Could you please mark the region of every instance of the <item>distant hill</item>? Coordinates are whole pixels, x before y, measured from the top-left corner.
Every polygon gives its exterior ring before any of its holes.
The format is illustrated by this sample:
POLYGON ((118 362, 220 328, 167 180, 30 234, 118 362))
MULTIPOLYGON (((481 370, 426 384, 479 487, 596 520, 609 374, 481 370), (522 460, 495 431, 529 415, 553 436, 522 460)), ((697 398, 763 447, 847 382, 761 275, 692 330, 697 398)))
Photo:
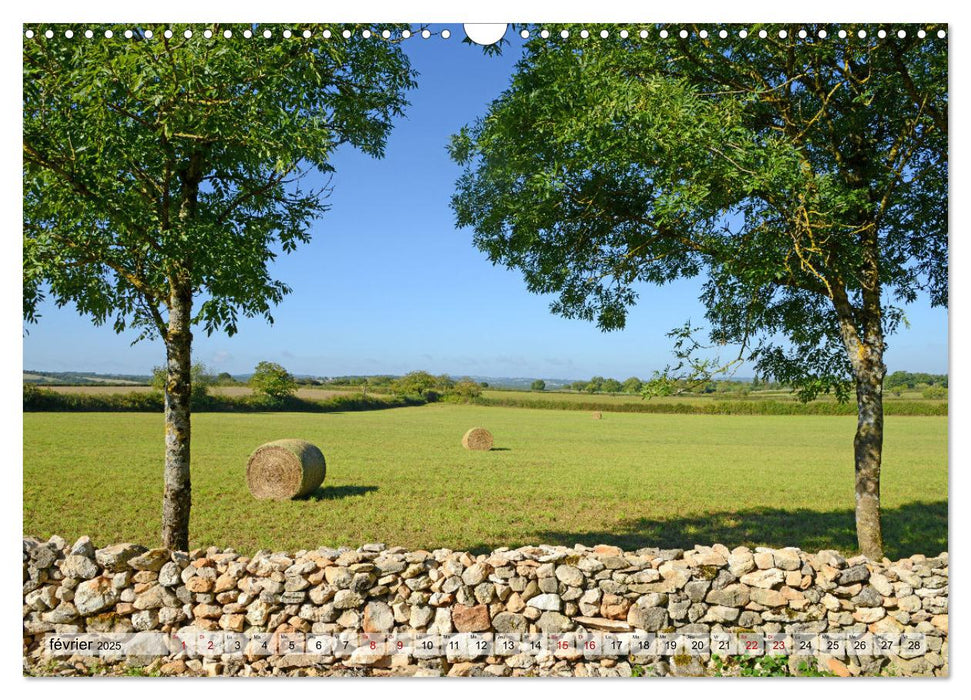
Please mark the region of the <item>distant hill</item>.
POLYGON ((151 383, 151 377, 147 375, 104 374, 93 372, 76 371, 64 372, 52 372, 36 370, 23 370, 23 383, 54 385, 96 385, 100 384, 115 385, 145 385, 151 383))

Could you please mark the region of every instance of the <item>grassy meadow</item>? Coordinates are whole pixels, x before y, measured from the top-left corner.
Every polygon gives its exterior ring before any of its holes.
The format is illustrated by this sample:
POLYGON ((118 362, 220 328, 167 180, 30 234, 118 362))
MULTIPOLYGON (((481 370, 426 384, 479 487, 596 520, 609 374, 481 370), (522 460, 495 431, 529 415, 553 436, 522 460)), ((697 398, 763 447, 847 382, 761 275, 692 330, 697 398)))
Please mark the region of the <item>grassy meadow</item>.
MULTIPOLYGON (((193 416, 191 544, 196 547, 216 544, 250 552, 258 548, 294 549, 382 542, 414 548, 488 549, 534 543, 680 547, 712 543, 833 548, 849 553, 855 548, 852 442, 856 419, 845 416, 726 416, 605 413, 602 421, 578 411, 497 408, 469 405, 437 404, 379 411, 332 413, 198 413, 193 416), (244 484, 247 455, 260 444, 283 437, 300 437, 322 447, 329 471, 322 487, 307 499, 289 502, 256 501, 244 484), (461 448, 461 435, 471 426, 485 426, 495 435, 495 449, 484 454, 461 448)), ((158 542, 162 487, 163 416, 140 413, 24 413, 23 533, 44 537, 57 533, 69 539, 88 533, 98 546, 125 540, 151 545, 158 542)), ((947 548, 947 418, 889 416, 887 420, 883 480, 884 523, 888 557, 937 553, 947 548)))

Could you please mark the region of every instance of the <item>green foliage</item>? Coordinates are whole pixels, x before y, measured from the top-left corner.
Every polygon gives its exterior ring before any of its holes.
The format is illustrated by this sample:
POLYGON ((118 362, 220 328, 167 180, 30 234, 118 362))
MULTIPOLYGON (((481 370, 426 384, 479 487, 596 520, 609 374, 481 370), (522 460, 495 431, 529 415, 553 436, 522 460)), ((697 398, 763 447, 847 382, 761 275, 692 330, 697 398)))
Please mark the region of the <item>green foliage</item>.
MULTIPOLYGON (((298 182, 306 171, 332 172, 331 155, 342 143, 381 157, 393 117, 401 115, 414 75, 397 42, 361 37, 361 27, 352 27, 351 38, 333 42, 284 40, 279 26, 220 25, 192 26, 192 38, 182 36, 187 26, 141 26, 131 39, 64 39, 65 25, 58 25, 54 39, 42 39, 43 27, 35 27, 38 38, 23 43, 24 318, 36 322, 38 304, 48 294, 59 305, 71 303, 99 324, 112 321, 117 332, 134 325, 144 336, 165 335, 164 309, 174 280, 204 300, 193 318, 208 331, 236 332, 238 315, 270 317, 270 309, 290 288, 270 278, 269 266, 279 250, 287 253, 309 238, 309 224, 326 209, 319 191, 304 190, 298 182), (244 29, 273 31, 273 39, 227 41, 221 34, 227 29, 240 36, 244 29), (169 40, 161 35, 170 27, 175 35, 169 40), (212 29, 213 38, 202 37, 204 28, 212 29)), ((129 26, 97 27, 96 38, 110 27, 119 37, 129 26)))
POLYGON ((398 395, 423 397, 426 392, 439 386, 439 380, 435 377, 427 372, 423 371, 413 371, 391 382, 391 390, 398 395))
POLYGON ((798 673, 793 674, 790 668, 790 660, 789 656, 775 655, 751 656, 740 655, 725 657, 714 655, 711 660, 711 666, 715 676, 768 677, 789 677, 795 675, 802 677, 833 677, 832 673, 819 670, 817 664, 806 661, 798 662, 798 673))
POLYGON ((436 378, 436 388, 437 388, 444 392, 447 392, 452 389, 455 385, 455 381, 449 375, 443 374, 436 378))
POLYGON ((749 360, 760 374, 792 385, 807 400, 826 392, 847 399, 852 364, 860 359, 847 350, 856 340, 882 354, 883 338, 905 320, 899 304, 913 302, 922 289, 934 305, 947 304, 947 49, 931 27, 923 40, 908 26, 906 40, 882 41, 868 25, 865 39, 849 41, 816 40, 817 31, 831 26, 754 25, 748 31, 768 30, 766 40, 739 39, 738 28, 727 25, 728 39, 715 38, 720 26, 706 26, 711 38, 639 40, 636 30, 623 40, 612 25, 610 40, 584 42, 573 38, 583 28, 595 35, 602 27, 565 25, 570 40, 543 40, 533 31, 509 87, 489 106, 487 115, 453 135, 449 154, 463 169, 452 202, 458 225, 473 228, 475 245, 493 262, 522 272, 529 291, 555 295, 552 312, 595 322, 603 330, 623 328, 638 285, 703 275, 708 345, 681 334, 677 363, 659 378, 697 377, 704 382, 749 360), (729 359, 716 356, 727 346, 740 348, 729 359), (798 29, 806 28, 810 38, 798 39, 798 29))
POLYGON ((606 378, 602 383, 600 390, 606 393, 616 393, 620 392, 622 388, 622 384, 618 380, 611 378, 606 378))
POLYGON ((946 387, 938 385, 931 385, 933 386, 928 386, 922 390, 921 394, 924 399, 945 399, 948 395, 948 390, 946 387))
POLYGON ((87 411, 160 412, 164 409, 164 399, 160 391, 147 392, 135 392, 112 394, 61 393, 24 383, 23 394, 23 411, 30 411, 87 411))
POLYGON ((637 394, 641 392, 643 384, 639 378, 635 376, 636 377, 631 377, 625 380, 622 385, 622 392, 629 394, 637 394))
POLYGON ((453 385, 449 393, 449 397, 460 402, 469 403, 478 401, 482 393, 482 389, 480 385, 474 381, 468 378, 464 378, 453 385))
MULTIPOLYGON (((542 397, 513 392, 501 392, 478 399, 477 403, 488 406, 588 411, 605 411, 625 413, 716 415, 811 416, 845 416, 856 415, 856 407, 849 404, 822 400, 805 403, 794 401, 758 400, 712 400, 694 401, 671 397, 666 400, 656 401, 614 403, 596 397, 588 400, 566 401, 553 398, 547 393, 542 397)), ((910 416, 948 416, 948 404, 901 400, 885 403, 884 408, 885 415, 910 416)))
MULTIPOLYGON (((201 363, 196 363, 191 366, 190 374, 191 378, 192 395, 191 399, 194 407, 200 405, 207 398, 209 388, 217 383, 217 378, 213 376, 205 365, 201 363)), ((151 386, 159 392, 164 394, 167 378, 167 369, 162 366, 155 366, 152 371, 151 386)))
POLYGON ((925 373, 914 373, 903 371, 895 371, 887 376, 884 381, 884 387, 889 390, 904 388, 913 390, 921 385, 948 387, 948 375, 936 375, 925 373))
POLYGON ((532 382, 531 387, 531 391, 543 391, 546 389, 546 385, 545 381, 541 379, 537 379, 532 382))
MULTIPOLYGON (((193 412, 239 412, 284 411, 316 413, 338 411, 364 411, 422 405, 425 401, 409 397, 396 398, 353 395, 335 396, 321 400, 307 399, 291 396, 276 400, 260 393, 249 396, 206 395, 198 399, 193 397, 193 412)), ((110 394, 102 393, 62 393, 28 384, 23 384, 23 411, 28 412, 161 412, 164 402, 163 395, 159 391, 110 394)))
POLYGON ((266 361, 261 361, 256 367, 249 381, 250 387, 259 395, 271 402, 278 402, 291 398, 296 391, 297 385, 292 375, 279 364, 266 361))

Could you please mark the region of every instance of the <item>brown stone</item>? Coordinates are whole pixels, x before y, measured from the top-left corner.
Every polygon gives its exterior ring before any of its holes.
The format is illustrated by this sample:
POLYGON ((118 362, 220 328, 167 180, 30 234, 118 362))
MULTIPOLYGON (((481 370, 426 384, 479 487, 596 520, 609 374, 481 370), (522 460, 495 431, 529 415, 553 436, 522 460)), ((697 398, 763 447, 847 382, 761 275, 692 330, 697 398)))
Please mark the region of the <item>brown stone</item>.
POLYGON ((452 620, 455 627, 458 632, 474 632, 490 630, 491 624, 487 605, 480 605, 469 607, 461 605, 454 606, 452 612, 452 620))
POLYGON ((847 666, 837 659, 832 657, 829 657, 826 662, 826 666, 831 672, 840 677, 849 677, 851 674, 847 666))
POLYGON ((601 555, 622 556, 623 551, 620 547, 600 544, 602 545, 596 545, 593 549, 593 553, 601 555))
POLYGON ((221 616, 219 620, 220 627, 225 630, 235 632, 242 632, 245 624, 245 616, 242 614, 227 614, 221 616))
POLYGON ((630 601, 623 597, 612 594, 604 594, 601 606, 601 615, 606 618, 617 620, 626 620, 627 614, 630 607, 630 601))
POLYGON ((214 585, 213 592, 218 593, 233 589, 237 586, 237 579, 228 574, 223 574, 217 578, 214 585))
POLYGON ((198 604, 193 609, 193 616, 196 620, 203 619, 217 619, 221 617, 222 613, 222 609, 219 605, 205 604, 198 604))
POLYGON ((160 674, 164 676, 171 676, 184 674, 187 670, 187 666, 183 660, 175 660, 164 664, 159 669, 160 674))
POLYGON ((754 587, 750 589, 750 599, 754 602, 767 607, 777 607, 784 606, 787 601, 785 597, 780 591, 768 589, 763 589, 754 587))
POLYGON ((515 613, 521 612, 526 606, 519 593, 513 592, 509 597, 505 605, 507 611, 515 613))
POLYGON ((214 587, 214 581, 210 579, 197 576, 189 578, 185 585, 190 592, 197 593, 207 593, 212 591, 214 587))

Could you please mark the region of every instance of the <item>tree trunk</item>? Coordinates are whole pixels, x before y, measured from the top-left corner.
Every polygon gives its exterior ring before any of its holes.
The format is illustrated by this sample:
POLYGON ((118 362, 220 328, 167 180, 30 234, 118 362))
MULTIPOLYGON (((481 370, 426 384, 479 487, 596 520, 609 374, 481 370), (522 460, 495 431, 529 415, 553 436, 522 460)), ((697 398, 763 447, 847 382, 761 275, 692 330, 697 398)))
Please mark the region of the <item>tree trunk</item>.
POLYGON ((166 337, 167 371, 165 390, 165 445, 164 489, 162 515, 162 545, 172 550, 189 551, 189 523, 191 500, 190 459, 191 341, 191 317, 192 297, 190 284, 177 283, 172 285, 169 303, 169 319, 166 337))
POLYGON ((883 400, 883 380, 886 373, 883 356, 885 346, 879 302, 879 284, 875 280, 863 293, 864 309, 854 310, 841 284, 832 284, 832 297, 837 314, 841 334, 853 372, 857 393, 858 423, 854 441, 855 473, 855 514, 858 544, 860 552, 872 560, 879 561, 883 556, 883 545, 880 515, 880 474, 882 455, 884 423, 883 400))
POLYGON ((873 560, 879 561, 883 556, 883 545, 880 515, 880 474, 882 455, 884 424, 882 385, 886 370, 882 360, 882 349, 875 353, 871 347, 871 354, 879 355, 860 364, 865 365, 855 372, 858 408, 858 425, 854 441, 855 464, 856 524, 858 542, 861 553, 873 560))

